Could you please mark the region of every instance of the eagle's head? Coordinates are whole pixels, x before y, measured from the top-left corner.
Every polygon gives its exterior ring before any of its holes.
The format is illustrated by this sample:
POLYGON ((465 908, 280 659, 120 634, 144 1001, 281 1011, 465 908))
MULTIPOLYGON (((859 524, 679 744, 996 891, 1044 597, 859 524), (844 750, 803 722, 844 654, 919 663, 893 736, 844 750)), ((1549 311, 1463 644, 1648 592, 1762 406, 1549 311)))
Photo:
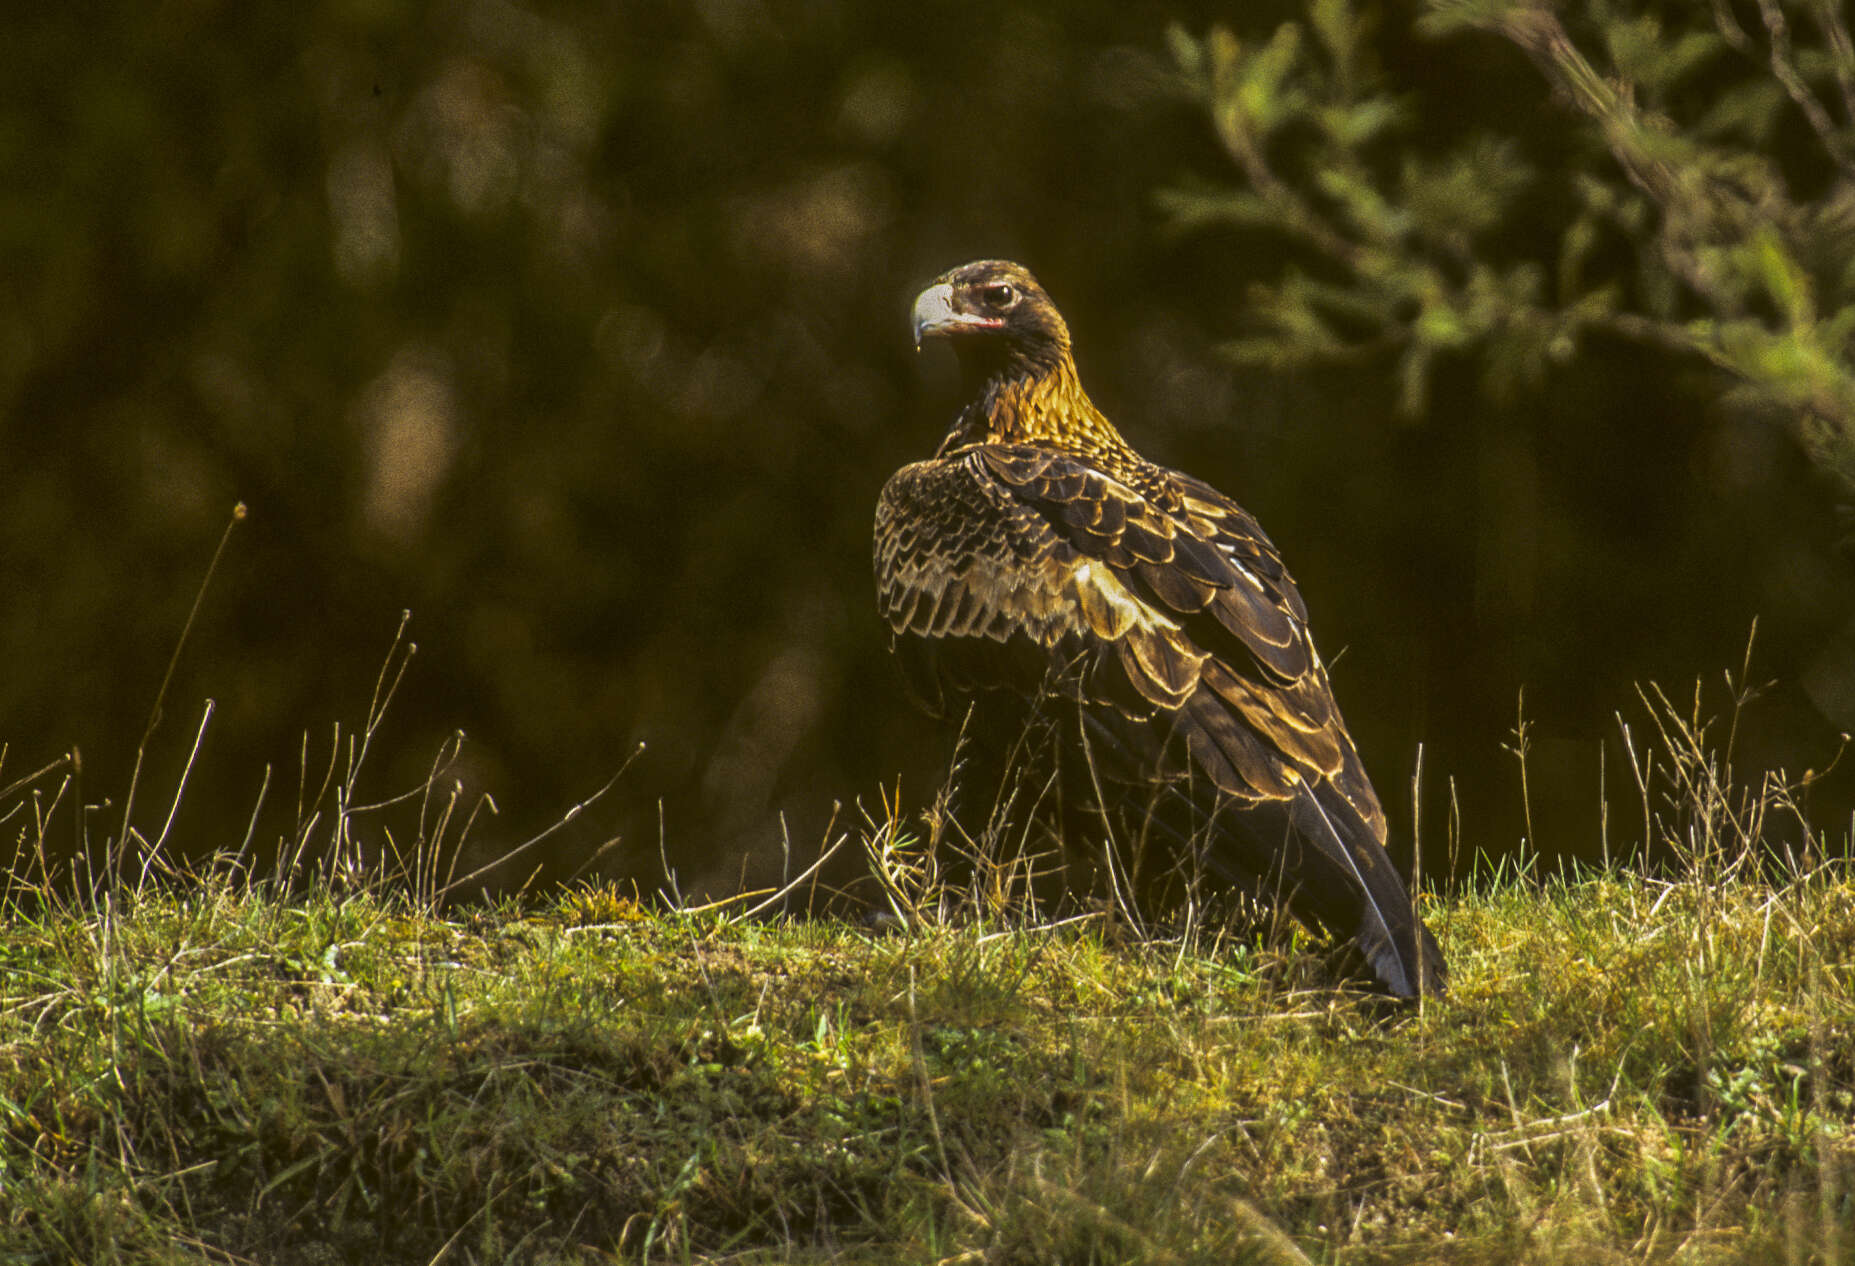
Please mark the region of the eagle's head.
POLYGON ((917 296, 913 311, 913 326, 917 348, 929 337, 948 338, 968 376, 986 379, 1007 371, 1040 375, 1068 359, 1070 344, 1067 326, 1044 290, 1027 269, 1007 260, 983 260, 968 263, 944 273, 917 296))

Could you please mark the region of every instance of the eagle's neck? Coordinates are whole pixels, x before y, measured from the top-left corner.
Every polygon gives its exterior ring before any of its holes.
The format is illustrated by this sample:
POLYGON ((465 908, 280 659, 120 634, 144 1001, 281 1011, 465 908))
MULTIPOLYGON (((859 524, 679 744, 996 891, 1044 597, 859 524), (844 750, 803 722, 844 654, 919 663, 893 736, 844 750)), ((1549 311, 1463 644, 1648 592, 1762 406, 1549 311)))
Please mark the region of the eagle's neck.
POLYGON ((1067 351, 1045 364, 1013 364, 977 382, 970 402, 961 412, 942 447, 944 451, 977 443, 1049 443, 1065 448, 1131 458, 1136 456, 1116 429, 1088 397, 1067 351))

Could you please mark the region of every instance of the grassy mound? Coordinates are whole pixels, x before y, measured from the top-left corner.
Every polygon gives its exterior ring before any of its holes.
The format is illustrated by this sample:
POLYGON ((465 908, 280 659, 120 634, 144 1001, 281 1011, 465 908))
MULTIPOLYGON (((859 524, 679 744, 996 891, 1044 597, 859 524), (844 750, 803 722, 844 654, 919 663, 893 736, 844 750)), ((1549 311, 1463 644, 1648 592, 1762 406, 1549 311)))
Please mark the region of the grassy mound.
POLYGON ((895 815, 853 834, 896 918, 887 933, 836 922, 755 917, 778 900, 650 910, 608 887, 462 910, 445 905, 469 823, 442 751, 425 786, 363 806, 356 786, 398 672, 391 659, 345 763, 299 780, 297 829, 275 849, 290 886, 257 879, 245 847, 197 875, 164 860, 172 808, 156 834, 135 827, 133 784, 94 872, 73 804, 75 757, 0 787, 0 818, 28 865, 0 886, 0 1263, 610 1262, 1231 1263, 1845 1262, 1855 1260, 1855 871, 1813 834, 1784 779, 1736 787, 1699 718, 1648 695, 1656 760, 1625 734, 1645 845, 1680 859, 1660 877, 1623 867, 1557 878, 1513 867, 1425 904, 1452 967, 1452 992, 1408 1009, 1334 990, 1314 948, 1229 939, 1202 925, 1170 940, 1132 937, 1101 916, 1045 924, 940 921, 936 873, 895 815), (410 817, 403 851, 375 815, 397 803, 410 817), (1779 864, 1769 825, 1782 818, 1803 844, 1779 864), (51 841, 76 837, 80 862, 58 869, 51 841))
POLYGON ((109 913, 13 908, 0 947, 0 1261, 606 1261, 1233 1262, 1842 1261, 1855 1243, 1848 1193, 1855 1190, 1855 880, 1822 869, 1781 883, 1596 877, 1467 893, 1427 910, 1456 966, 1452 995, 1392 1016, 1328 989, 1296 989, 1303 961, 1241 947, 1117 942, 1099 929, 924 928, 877 937, 841 924, 649 913, 606 889, 580 889, 545 908, 442 917, 382 894, 283 896, 225 881, 144 893, 109 913))

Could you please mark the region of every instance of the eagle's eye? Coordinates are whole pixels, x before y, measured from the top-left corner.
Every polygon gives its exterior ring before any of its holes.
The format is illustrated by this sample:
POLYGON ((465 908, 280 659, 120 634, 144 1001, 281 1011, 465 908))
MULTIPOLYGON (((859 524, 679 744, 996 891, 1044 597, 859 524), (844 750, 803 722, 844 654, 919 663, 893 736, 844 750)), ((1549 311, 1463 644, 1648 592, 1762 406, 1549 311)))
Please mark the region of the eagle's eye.
POLYGON ((994 310, 1003 310, 1010 307, 1016 298, 1016 291, 1009 283, 992 283, 980 287, 979 297, 986 306, 994 310))

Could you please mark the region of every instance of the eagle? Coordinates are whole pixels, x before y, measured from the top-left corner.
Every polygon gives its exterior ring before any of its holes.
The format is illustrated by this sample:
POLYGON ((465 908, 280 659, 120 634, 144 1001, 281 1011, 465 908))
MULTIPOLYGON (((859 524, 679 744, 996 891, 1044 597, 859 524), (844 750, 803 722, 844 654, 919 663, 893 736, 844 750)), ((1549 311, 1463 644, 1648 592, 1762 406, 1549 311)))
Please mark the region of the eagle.
POLYGON ((1339 711, 1298 590, 1273 543, 1250 514, 1210 484, 1142 458, 1091 400, 1079 378, 1065 321, 1034 276, 1009 260, 978 260, 945 272, 918 295, 912 312, 915 343, 944 338, 958 356, 964 403, 932 458, 901 467, 882 488, 874 526, 874 564, 879 608, 912 691, 930 712, 963 725, 968 748, 957 766, 954 816, 1036 817, 1065 856, 1092 856, 1090 875, 1124 898, 1228 893, 1275 908, 1334 938, 1351 974, 1398 998, 1442 991, 1446 963, 1386 851, 1386 817, 1339 711))

